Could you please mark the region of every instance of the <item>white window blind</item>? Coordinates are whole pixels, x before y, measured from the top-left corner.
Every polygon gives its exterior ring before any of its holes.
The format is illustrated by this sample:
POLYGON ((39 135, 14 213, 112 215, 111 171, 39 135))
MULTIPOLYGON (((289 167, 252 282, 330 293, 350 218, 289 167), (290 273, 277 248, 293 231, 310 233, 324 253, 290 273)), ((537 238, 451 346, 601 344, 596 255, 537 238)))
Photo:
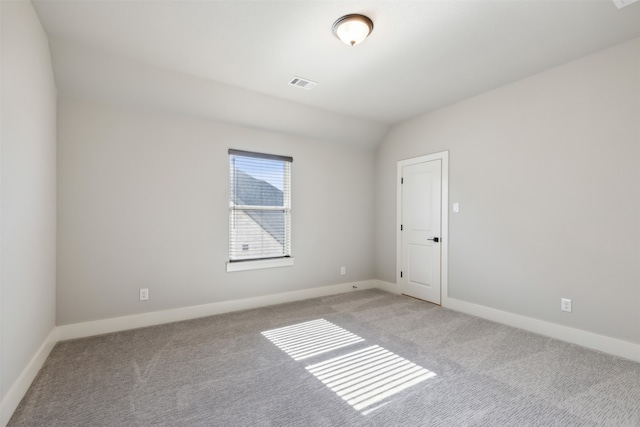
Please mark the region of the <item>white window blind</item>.
POLYGON ((231 262, 240 261, 291 257, 291 157, 280 156, 236 150, 229 150, 230 172, 229 220, 230 224, 229 257, 231 262))

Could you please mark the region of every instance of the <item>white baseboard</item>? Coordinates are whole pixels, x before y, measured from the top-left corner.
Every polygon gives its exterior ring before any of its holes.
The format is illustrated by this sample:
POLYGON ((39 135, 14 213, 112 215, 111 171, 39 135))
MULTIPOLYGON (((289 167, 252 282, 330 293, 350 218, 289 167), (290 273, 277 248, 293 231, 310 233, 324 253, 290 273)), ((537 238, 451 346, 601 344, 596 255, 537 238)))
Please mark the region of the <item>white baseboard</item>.
POLYGON ((376 284, 376 288, 391 293, 400 295, 401 294, 402 294, 400 286, 396 284, 380 280, 375 280, 376 284))
POLYGON ((640 363, 640 344, 630 342, 562 325, 504 311, 448 297, 444 302, 443 306, 450 309, 522 329, 535 333, 596 350, 635 361, 640 363))
POLYGON ((226 301, 140 314, 80 323, 58 326, 58 340, 65 340, 85 337, 179 321, 243 310, 337 294, 358 290, 369 289, 377 287, 377 281, 373 280, 352 282, 269 295, 237 300, 226 301))
POLYGON ((320 297, 373 288, 378 286, 375 280, 352 282, 244 299, 228 301, 140 314, 60 326, 53 329, 14 384, 0 403, 0 426, 6 425, 53 348, 58 341, 85 337, 190 319, 224 313, 320 297))
POLYGON ((57 333, 57 328, 54 327, 30 361, 6 394, 0 403, 0 426, 6 426, 14 412, 49 355, 58 340, 57 333))
MULTIPOLYGON (((640 344, 630 342, 570 327, 488 307, 445 296, 442 300, 443 307, 532 332, 613 355, 640 362, 640 344)), ((376 288, 392 293, 401 294, 400 286, 392 283, 376 280, 376 288)))
MULTIPOLYGON (((0 426, 5 426, 56 343, 63 340, 73 339, 196 318, 242 310, 249 309, 366 289, 378 289, 395 294, 401 294, 400 286, 380 280, 367 280, 339 284, 238 300, 234 300, 101 320, 60 326, 54 328, 0 403, 0 426)), ((640 362, 640 345, 622 340, 564 326, 451 298, 443 298, 443 307, 522 329, 632 360, 640 362)))

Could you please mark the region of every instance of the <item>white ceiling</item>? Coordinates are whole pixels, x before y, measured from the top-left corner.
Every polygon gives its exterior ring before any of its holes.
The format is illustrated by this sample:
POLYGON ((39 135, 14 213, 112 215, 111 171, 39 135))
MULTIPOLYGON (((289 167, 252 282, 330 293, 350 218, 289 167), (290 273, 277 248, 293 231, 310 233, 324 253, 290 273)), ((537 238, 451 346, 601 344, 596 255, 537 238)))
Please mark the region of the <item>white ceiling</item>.
MULTIPOLYGON (((611 0, 481 1, 327 1, 139 1, 33 0, 34 7, 50 40, 57 84, 60 95, 110 98, 132 103, 183 104, 184 109, 238 122, 277 120, 263 109, 275 101, 282 113, 297 115, 300 133, 332 139, 332 133, 343 133, 351 138, 378 142, 390 125, 640 36, 640 2, 618 9, 611 0), (374 31, 366 41, 352 49, 335 38, 330 30, 334 21, 347 13, 363 13, 374 21, 374 31), (320 83, 313 90, 306 90, 287 85, 294 74, 320 83), (332 131, 327 123, 340 122, 332 131), (304 127, 325 128, 305 132, 304 127)), ((256 127, 269 128, 268 124, 254 123, 256 127)))

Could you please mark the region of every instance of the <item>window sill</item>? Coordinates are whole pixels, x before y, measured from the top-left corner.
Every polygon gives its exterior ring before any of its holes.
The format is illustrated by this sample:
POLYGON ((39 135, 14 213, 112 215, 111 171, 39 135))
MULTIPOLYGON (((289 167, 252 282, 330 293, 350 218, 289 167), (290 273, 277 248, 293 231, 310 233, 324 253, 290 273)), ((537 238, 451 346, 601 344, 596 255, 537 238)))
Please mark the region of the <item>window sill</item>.
POLYGON ((282 258, 262 260, 258 260, 235 262, 226 262, 226 271, 230 272, 252 270, 261 269, 281 267, 290 266, 294 265, 294 257, 290 257, 286 258, 282 258))

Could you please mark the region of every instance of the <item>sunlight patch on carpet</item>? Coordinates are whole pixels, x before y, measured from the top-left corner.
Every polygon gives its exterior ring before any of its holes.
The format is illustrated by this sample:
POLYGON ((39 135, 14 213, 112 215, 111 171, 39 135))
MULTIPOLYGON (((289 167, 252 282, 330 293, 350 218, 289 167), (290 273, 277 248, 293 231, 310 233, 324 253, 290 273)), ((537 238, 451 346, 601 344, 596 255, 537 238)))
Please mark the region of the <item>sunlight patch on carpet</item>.
POLYGON ((364 349, 309 366, 305 368, 339 396, 357 410, 363 410, 387 398, 423 381, 436 376, 436 374, 415 364, 379 346, 375 345, 364 349))
MULTIPOLYGON (((376 344, 347 354, 307 366, 307 370, 350 405, 365 415, 385 406, 388 402, 388 398, 406 389, 436 376, 436 374, 376 344)), ((311 321, 262 332, 263 335, 279 348, 297 361, 315 356, 365 341, 366 340, 324 319, 311 321)))
POLYGON ((311 321, 277 329, 262 332, 262 334, 278 347, 289 355, 295 360, 301 360, 360 342, 364 341, 364 339, 334 324, 323 319, 311 321))

